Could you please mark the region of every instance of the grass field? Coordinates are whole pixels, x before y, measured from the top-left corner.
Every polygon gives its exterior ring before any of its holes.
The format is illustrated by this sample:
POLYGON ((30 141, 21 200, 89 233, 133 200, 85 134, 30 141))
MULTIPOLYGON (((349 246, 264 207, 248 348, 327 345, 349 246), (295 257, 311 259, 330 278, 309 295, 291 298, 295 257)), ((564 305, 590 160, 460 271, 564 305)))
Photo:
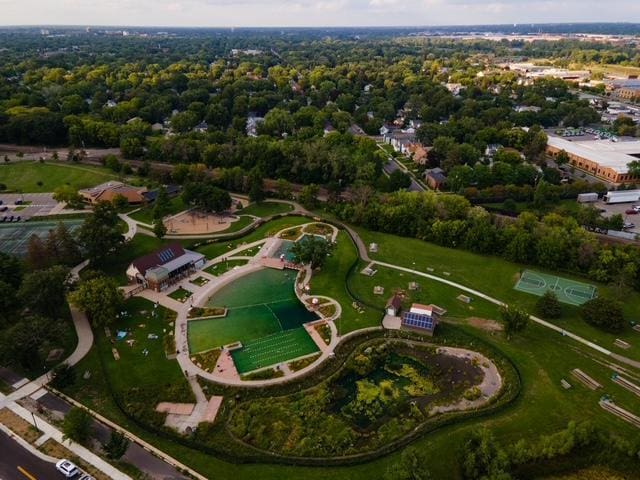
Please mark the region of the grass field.
POLYGON ((341 335, 357 329, 375 326, 380 326, 383 314, 382 308, 378 311, 363 305, 363 314, 351 306, 354 300, 349 293, 346 286, 347 276, 351 267, 358 257, 357 250, 347 234, 341 230, 337 238, 337 244, 320 272, 314 272, 311 281, 311 294, 325 295, 333 298, 342 305, 342 315, 336 323, 341 335))
MULTIPOLYGON (((32 221, 28 222, 24 222, 5 224, 0 224, 0 251, 18 256, 22 256, 26 254, 28 242, 32 235, 36 235, 44 240, 50 231, 55 229, 59 222, 55 221, 32 221)), ((79 219, 77 220, 61 220, 67 227, 72 232, 78 229, 83 222, 79 219)))
POLYGON ((266 202, 252 203, 237 213, 241 215, 250 215, 258 217, 267 217, 278 214, 287 213, 293 210, 293 206, 285 203, 265 201, 266 202))
POLYGON ((249 260, 236 259, 234 260, 228 260, 224 262, 220 262, 210 266, 203 271, 215 276, 219 276, 223 274, 237 266, 241 266, 247 264, 249 260))
MULTIPOLYGON (((154 205, 153 204, 143 207, 129 215, 133 219, 138 222, 144 223, 149 225, 153 225, 153 215, 154 205)), ((167 209, 167 215, 173 215, 179 213, 187 208, 180 195, 179 195, 170 199, 167 209)))
POLYGON ((232 352, 233 359, 238 372, 242 374, 268 366, 273 365, 313 353, 318 352, 318 347, 303 327, 279 332, 244 344, 242 349, 232 352))
MULTIPOLYGON (((534 312, 538 297, 527 293, 517 291, 513 288, 519 278, 520 274, 527 266, 509 262, 500 258, 475 254, 467 251, 442 247, 419 240, 357 229, 366 245, 372 242, 378 243, 380 251, 376 254, 370 254, 371 258, 426 272, 448 279, 478 290, 500 300, 518 305, 530 312, 534 312), (429 272, 428 267, 434 270, 429 272)), ((604 347, 615 351, 614 342, 617 337, 631 344, 631 348, 623 351, 618 349, 617 352, 636 360, 640 360, 640 343, 638 334, 629 326, 622 332, 615 334, 602 331, 584 322, 581 317, 579 308, 564 303, 561 318, 552 321, 572 332, 604 347)), ((597 288, 600 296, 613 296, 622 300, 625 318, 632 320, 640 319, 640 293, 630 291, 620 292, 611 287, 586 280, 597 288)), ((567 274, 561 274, 564 278, 585 282, 582 278, 567 274)), ((537 268, 540 272, 555 275, 556 273, 537 268)))
POLYGON ((119 178, 107 169, 82 165, 54 163, 46 163, 22 161, 0 165, 0 183, 4 183, 9 191, 19 191, 23 193, 31 193, 52 192, 57 188, 64 185, 69 185, 76 189, 87 188, 111 180, 119 178))

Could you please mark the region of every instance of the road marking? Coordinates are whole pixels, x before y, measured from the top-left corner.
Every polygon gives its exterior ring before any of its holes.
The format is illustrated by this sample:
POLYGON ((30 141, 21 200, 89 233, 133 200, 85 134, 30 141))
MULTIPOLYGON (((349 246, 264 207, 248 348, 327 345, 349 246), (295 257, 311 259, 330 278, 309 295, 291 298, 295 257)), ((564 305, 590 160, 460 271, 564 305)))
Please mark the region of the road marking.
POLYGON ((23 475, 30 480, 38 480, 21 466, 17 466, 17 470, 23 475))

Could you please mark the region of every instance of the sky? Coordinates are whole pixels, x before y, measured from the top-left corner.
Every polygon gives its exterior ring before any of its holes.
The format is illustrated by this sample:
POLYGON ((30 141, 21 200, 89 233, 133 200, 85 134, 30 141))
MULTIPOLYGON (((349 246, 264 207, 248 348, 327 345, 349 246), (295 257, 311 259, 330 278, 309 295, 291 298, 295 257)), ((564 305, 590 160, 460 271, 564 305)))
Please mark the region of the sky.
POLYGON ((102 25, 239 27, 246 26, 396 26, 522 23, 607 22, 640 22, 640 0, 0 0, 0 25, 102 25))

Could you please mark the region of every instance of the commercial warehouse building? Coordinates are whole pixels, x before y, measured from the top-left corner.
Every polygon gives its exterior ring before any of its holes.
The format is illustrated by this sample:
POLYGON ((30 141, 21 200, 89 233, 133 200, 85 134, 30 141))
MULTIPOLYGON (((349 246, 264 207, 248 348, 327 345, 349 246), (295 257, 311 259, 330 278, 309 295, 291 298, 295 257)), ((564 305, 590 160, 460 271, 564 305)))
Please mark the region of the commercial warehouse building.
POLYGON ((596 140, 584 139, 575 137, 571 139, 558 137, 554 135, 548 135, 547 154, 555 158, 563 149, 567 154, 571 165, 592 175, 606 182, 614 184, 637 183, 640 179, 630 174, 627 167, 630 162, 640 160, 640 141, 636 140, 626 141, 596 140))

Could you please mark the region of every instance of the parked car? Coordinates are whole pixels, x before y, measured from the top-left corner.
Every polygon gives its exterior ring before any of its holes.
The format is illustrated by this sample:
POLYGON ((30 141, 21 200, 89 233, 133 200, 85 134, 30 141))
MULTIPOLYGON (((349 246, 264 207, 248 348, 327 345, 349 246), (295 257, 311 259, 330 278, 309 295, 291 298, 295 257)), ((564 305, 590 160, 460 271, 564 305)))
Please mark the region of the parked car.
POLYGON ((15 222, 19 222, 21 220, 21 216, 15 216, 13 220, 15 222))
POLYGON ((625 214, 630 215, 637 215, 638 213, 638 211, 634 209, 629 209, 625 211, 625 214))
POLYGON ((635 227, 635 224, 630 222, 625 222, 623 226, 623 229, 630 229, 635 227))
POLYGON ((62 459, 56 463, 56 469, 66 477, 64 478, 72 478, 79 473, 77 466, 68 460, 62 459))
POLYGON ((14 203, 16 205, 20 205, 24 202, 20 199, 16 199, 14 203))
POLYGON ((640 205, 633 205, 632 208, 634 211, 639 212, 640 212, 640 205))
POLYGON ((0 208, 0 212, 4 212, 8 210, 8 207, 6 206, 1 206, 0 208))

